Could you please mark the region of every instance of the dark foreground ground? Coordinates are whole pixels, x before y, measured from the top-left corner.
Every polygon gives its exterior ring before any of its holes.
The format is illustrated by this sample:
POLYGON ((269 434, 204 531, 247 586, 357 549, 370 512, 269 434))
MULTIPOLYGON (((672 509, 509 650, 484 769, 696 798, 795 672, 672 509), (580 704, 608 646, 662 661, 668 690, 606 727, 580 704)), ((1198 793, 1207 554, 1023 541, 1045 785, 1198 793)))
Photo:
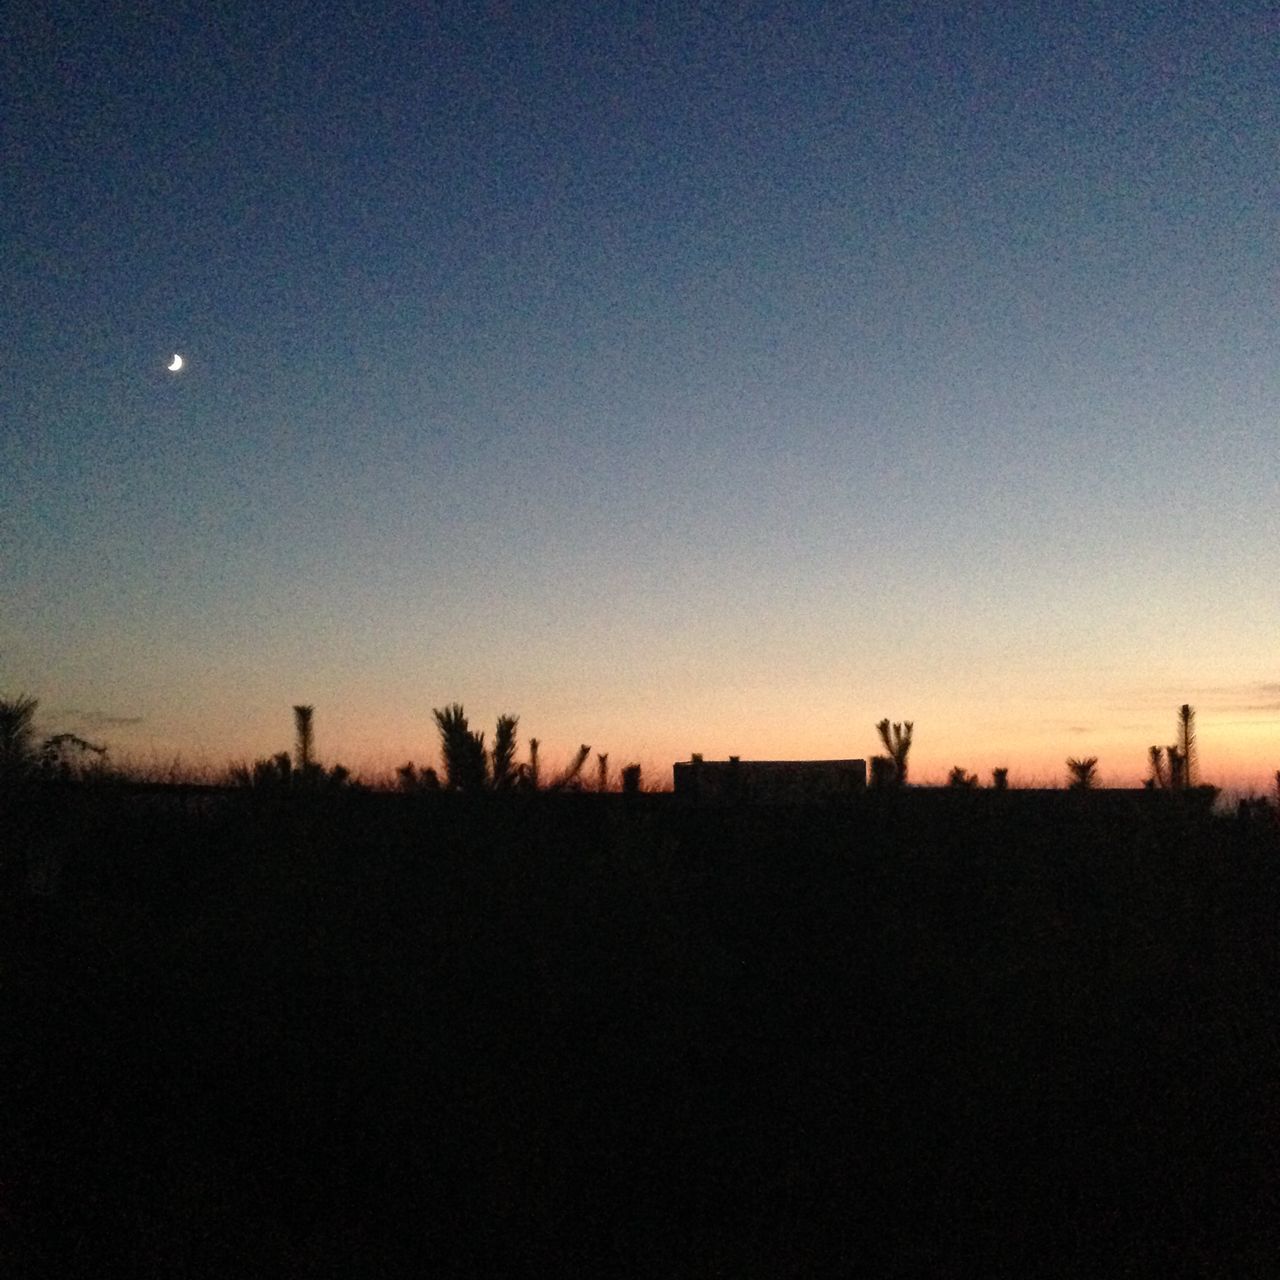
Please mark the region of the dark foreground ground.
POLYGON ((205 809, 69 791, 7 814, 0 908, 0 1273, 6 1276, 543 1275, 671 1277, 1280 1275, 1280 1031, 1274 1004, 1280 941, 1280 849, 1272 828, 1183 814, 1170 805, 1104 817, 1083 807, 1036 816, 981 796, 922 806, 904 797, 845 813, 681 810, 670 798, 529 797, 504 805, 357 796, 293 805, 250 798, 205 809), (53 897, 31 896, 27 860, 54 846, 67 854, 53 897))

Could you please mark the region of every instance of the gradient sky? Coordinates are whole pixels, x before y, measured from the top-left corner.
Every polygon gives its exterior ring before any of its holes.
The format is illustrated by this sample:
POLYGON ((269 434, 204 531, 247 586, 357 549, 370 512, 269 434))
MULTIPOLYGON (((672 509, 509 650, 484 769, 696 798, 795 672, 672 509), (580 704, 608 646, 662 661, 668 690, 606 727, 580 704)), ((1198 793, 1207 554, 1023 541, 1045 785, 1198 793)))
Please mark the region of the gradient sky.
POLYGON ((1007 764, 1016 779, 1059 780, 1066 755, 1099 755, 1104 781, 1136 781, 1149 744, 1172 742, 1177 704, 1197 705, 1205 776, 1259 787, 1280 763, 1280 29, 1273 4, 521 4, 30 4, 12 10, 4 62, 0 392, 0 691, 40 696, 43 726, 105 739, 117 754, 223 762, 287 747, 292 702, 315 703, 320 753, 366 769, 435 755, 431 708, 459 699, 478 724, 512 710, 555 758, 583 743, 660 768, 693 752, 761 758, 868 756, 880 716, 916 720, 915 775, 1007 764))

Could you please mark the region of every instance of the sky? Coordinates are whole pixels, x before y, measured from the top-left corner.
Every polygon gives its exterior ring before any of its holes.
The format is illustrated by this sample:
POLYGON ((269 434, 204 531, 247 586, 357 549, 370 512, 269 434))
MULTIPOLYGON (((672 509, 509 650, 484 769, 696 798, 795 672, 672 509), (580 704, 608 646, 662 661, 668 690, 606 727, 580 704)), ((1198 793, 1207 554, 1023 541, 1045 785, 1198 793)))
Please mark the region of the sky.
POLYGON ((292 703, 313 703, 320 755, 368 770, 436 756, 432 708, 460 701, 479 727, 510 711, 554 759, 585 743, 661 776, 676 759, 869 757, 879 718, 915 721, 914 776, 1007 765, 1014 780, 1059 782, 1067 756, 1098 755, 1103 782, 1138 782, 1150 744, 1173 742, 1176 707, 1194 704, 1207 780, 1262 788, 1280 764, 1280 26, 1271 3, 710 4, 76 4, 32 2, 12 11, 3 68, 0 198, 0 694, 39 696, 42 726, 106 741, 115 756, 221 764, 289 747, 292 703))

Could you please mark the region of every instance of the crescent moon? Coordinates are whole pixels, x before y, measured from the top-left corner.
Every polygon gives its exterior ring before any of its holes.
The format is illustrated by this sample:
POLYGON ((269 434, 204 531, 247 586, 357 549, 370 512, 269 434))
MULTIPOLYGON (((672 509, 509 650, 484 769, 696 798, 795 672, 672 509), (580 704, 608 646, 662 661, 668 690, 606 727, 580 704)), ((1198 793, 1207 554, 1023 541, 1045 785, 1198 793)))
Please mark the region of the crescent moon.
POLYGON ((171 363, 168 364, 167 369, 171 372, 179 372, 184 366, 184 361, 181 355, 175 352, 173 355, 171 363))

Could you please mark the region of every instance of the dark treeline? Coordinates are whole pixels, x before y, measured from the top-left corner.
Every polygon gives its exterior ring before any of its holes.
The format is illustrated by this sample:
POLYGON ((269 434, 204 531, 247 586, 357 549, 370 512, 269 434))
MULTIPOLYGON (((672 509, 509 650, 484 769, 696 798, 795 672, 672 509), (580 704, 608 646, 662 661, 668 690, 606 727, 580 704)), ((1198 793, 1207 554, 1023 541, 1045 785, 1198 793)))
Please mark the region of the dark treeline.
POLYGON ((448 1275, 799 1276, 986 1274, 1268 1274, 1274 1257, 1280 1126, 1274 1085, 1280 864, 1273 816, 1221 819, 1178 799, 1109 812, 1067 792, 1048 817, 989 793, 890 793, 846 810, 694 808, 657 796, 388 796, 341 789, 292 798, 252 791, 208 807, 85 787, 39 787, 5 812, 0 884, 0 1066, 5 1082, 0 1169, 0 1263, 10 1276, 448 1275), (56 886, 32 893, 29 870, 54 845, 62 855, 56 886))

